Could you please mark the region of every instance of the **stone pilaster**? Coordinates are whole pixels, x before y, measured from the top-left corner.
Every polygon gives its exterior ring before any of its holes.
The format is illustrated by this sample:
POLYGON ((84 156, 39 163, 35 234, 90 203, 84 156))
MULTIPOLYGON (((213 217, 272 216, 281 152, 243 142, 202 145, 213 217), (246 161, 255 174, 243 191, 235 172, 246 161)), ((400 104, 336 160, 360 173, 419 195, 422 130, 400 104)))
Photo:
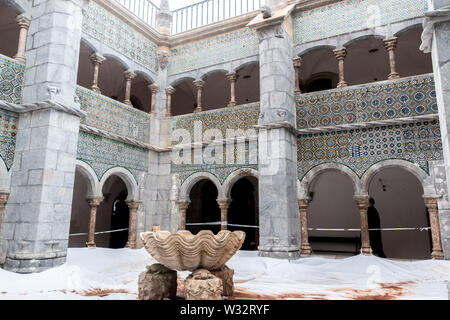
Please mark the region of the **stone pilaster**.
POLYGON ((339 81, 337 87, 339 88, 348 86, 348 84, 345 80, 344 67, 344 61, 347 54, 347 52, 346 48, 342 48, 334 50, 333 51, 338 62, 339 76, 339 81))
POLYGON ((370 244, 370 240, 368 226, 368 218, 367 213, 369 205, 369 196, 361 195, 363 196, 355 196, 354 198, 357 204, 360 213, 361 237, 362 246, 361 251, 362 254, 366 254, 371 255, 372 251, 370 244))
POLYGON ((83 14, 82 10, 89 2, 84 0, 41 0, 32 2, 32 18, 27 38, 25 76, 23 95, 23 105, 29 112, 20 113, 14 161, 11 171, 11 187, 9 200, 5 212, 1 235, 0 263, 6 270, 22 273, 40 272, 63 264, 66 259, 69 233, 80 118, 83 114, 75 94, 83 14))
POLYGON ((155 115, 156 113, 155 109, 156 103, 156 96, 158 92, 159 87, 155 84, 152 84, 147 87, 150 89, 151 93, 151 104, 150 113, 151 115, 155 115))
POLYGON ((166 93, 167 97, 166 102, 167 100, 166 111, 167 109, 166 114, 167 117, 171 117, 172 115, 171 109, 172 103, 171 99, 173 94, 175 93, 175 89, 172 87, 170 86, 166 88, 166 93))
POLYGON ((310 255, 312 252, 312 250, 309 243, 308 232, 308 220, 307 213, 309 206, 310 199, 300 199, 299 202, 300 223, 301 225, 301 254, 304 255, 310 255))
POLYGON ((205 83, 203 80, 197 80, 193 82, 197 90, 197 106, 195 110, 194 109, 195 114, 197 112, 201 112, 202 110, 202 90, 205 83))
POLYGON ((230 73, 229 73, 226 75, 228 80, 230 81, 230 101, 228 105, 230 107, 236 106, 237 102, 236 101, 236 86, 237 74, 234 72, 230 73))
POLYGON ((179 221, 179 230, 186 230, 186 213, 190 203, 189 201, 177 201, 176 204, 178 205, 180 218, 179 221))
POLYGON ((90 56, 90 59, 94 67, 93 82, 91 88, 94 92, 101 93, 101 91, 98 85, 99 73, 99 71, 100 65, 104 62, 106 58, 97 53, 95 53, 90 56))
POLYGON ((219 206, 221 213, 221 230, 227 230, 228 214, 228 209, 231 203, 231 201, 229 200, 218 200, 217 202, 219 206))
POLYGON ((256 29, 259 39, 260 83, 260 106, 261 110, 258 126, 259 209, 260 235, 259 255, 265 257, 297 259, 300 255, 299 211, 297 197, 297 159, 296 152, 297 146, 295 130, 295 73, 293 65, 293 57, 292 23, 290 14, 295 5, 291 5, 276 12, 267 19, 262 18, 262 14, 258 16, 247 25, 251 28, 256 29))
POLYGON ((136 76, 136 74, 131 71, 126 71, 124 72, 125 84, 125 98, 123 102, 123 103, 131 106, 132 104, 130 99, 131 93, 131 89, 132 81, 136 76))
POLYGON ((397 79, 401 77, 400 76, 396 71, 396 67, 395 50, 397 46, 398 41, 398 37, 393 37, 383 41, 385 47, 389 54, 390 69, 390 73, 388 77, 389 80, 393 79, 397 79))
POLYGON ((92 198, 87 200, 88 203, 90 207, 90 217, 89 226, 88 237, 88 241, 86 244, 88 248, 96 248, 95 239, 96 219, 97 213, 97 209, 103 200, 103 196, 98 198, 92 198))
POLYGON ((439 218, 438 209, 438 199, 434 197, 430 197, 424 196, 424 201, 429 213, 431 229, 432 241, 432 258, 441 260, 445 258, 444 257, 441 239, 441 235, 439 218))
MULTIPOLYGON (((446 177, 447 188, 445 197, 448 198, 448 194, 450 190, 450 45, 450 0, 434 0, 429 2, 429 11, 425 13, 423 25, 422 43, 420 49, 426 53, 431 53, 434 73, 434 77, 441 135, 446 177)), ((447 209, 446 216, 440 216, 442 223, 441 228, 441 237, 444 247, 443 249, 446 254, 446 259, 450 259, 450 229, 447 209)), ((442 211, 443 215, 446 211, 442 211)))
POLYGON ((129 209, 129 224, 128 237, 128 241, 126 245, 126 248, 136 249, 136 219, 137 211, 142 202, 141 201, 133 200, 129 200, 131 201, 126 201, 127 204, 129 209))
POLYGON ((25 54, 26 43, 28 30, 29 30, 31 19, 24 15, 25 14, 20 14, 22 15, 17 16, 16 20, 18 24, 19 28, 19 34, 18 47, 17 52, 14 58, 19 61, 24 62, 26 61, 25 54))
POLYGON ((298 57, 294 59, 295 78, 295 93, 297 94, 301 93, 300 84, 300 71, 302 64, 302 58, 300 57, 298 57))
POLYGON ((0 193, 0 230, 2 224, 4 211, 9 197, 9 193, 2 193, 4 192, 0 193))

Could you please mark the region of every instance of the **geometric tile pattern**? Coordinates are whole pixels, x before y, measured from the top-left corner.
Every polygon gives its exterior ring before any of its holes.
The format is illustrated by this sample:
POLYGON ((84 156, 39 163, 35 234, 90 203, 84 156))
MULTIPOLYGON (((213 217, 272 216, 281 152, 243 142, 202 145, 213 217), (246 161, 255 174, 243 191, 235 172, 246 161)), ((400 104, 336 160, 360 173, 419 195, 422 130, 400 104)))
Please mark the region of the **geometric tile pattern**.
POLYGON ((301 135, 298 139, 297 155, 298 159, 298 176, 301 180, 309 170, 323 163, 338 163, 349 166, 360 178, 368 168, 380 161, 390 159, 403 159, 419 165, 428 174, 428 161, 443 159, 441 135, 438 121, 425 121, 415 123, 349 130, 301 135))
POLYGON ((259 110, 259 102, 258 102, 233 107, 229 107, 203 112, 184 115, 173 117, 172 124, 172 130, 180 129, 184 129, 188 130, 193 140, 194 134, 199 134, 199 132, 194 132, 195 122, 200 121, 202 125, 203 133, 209 129, 219 129, 225 138, 227 129, 238 129, 247 130, 258 124, 259 110))
POLYGON ((140 173, 147 172, 148 152, 146 149, 140 148, 117 141, 80 131, 78 146, 77 159, 81 160, 89 164, 93 169, 100 180, 105 172, 110 169, 116 167, 120 167, 128 169, 133 175, 138 183, 140 174, 140 173))
POLYGON ((332 126, 344 124, 367 122, 432 114, 438 113, 434 79, 433 75, 423 75, 408 78, 375 83, 340 89, 336 89, 313 93, 297 95, 297 125, 298 129, 332 126))
POLYGON ((296 14, 293 16, 294 40, 295 45, 297 45, 342 34, 349 33, 371 27, 380 26, 404 20, 423 16, 427 8, 427 0, 347 0, 296 14))
POLYGON ((0 55, 0 100, 12 103, 20 104, 22 99, 22 91, 24 76, 24 66, 19 64, 12 59, 8 58, 4 56, 0 55))
POLYGON ((8 170, 10 169, 13 163, 17 132, 19 118, 18 114, 13 113, 2 109, 0 109, 0 156, 3 160, 8 170))
POLYGON ((167 74, 171 75, 189 71, 217 64, 223 63, 256 55, 259 53, 259 43, 257 35, 254 30, 247 28, 241 29, 203 40, 176 47, 171 50, 171 56, 167 74))
POLYGON ((156 58, 157 46, 129 25, 119 19, 97 4, 93 1, 91 1, 88 8, 84 11, 82 31, 88 34, 94 38, 123 54, 132 60, 146 67, 151 71, 156 72, 156 58))
POLYGON ((77 86, 76 93, 80 99, 81 109, 89 114, 82 121, 83 124, 107 131, 121 136, 137 140, 145 143, 149 143, 150 127, 150 115, 146 113, 87 89, 77 86))

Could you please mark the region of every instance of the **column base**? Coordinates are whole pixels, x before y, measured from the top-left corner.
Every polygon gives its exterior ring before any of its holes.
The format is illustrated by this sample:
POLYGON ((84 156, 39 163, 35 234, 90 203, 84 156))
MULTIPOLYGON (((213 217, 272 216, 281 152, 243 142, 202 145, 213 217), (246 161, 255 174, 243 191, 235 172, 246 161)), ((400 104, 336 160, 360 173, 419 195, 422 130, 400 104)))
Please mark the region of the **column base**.
POLYGON ((443 251, 433 251, 431 255, 432 259, 437 260, 444 260, 444 256, 443 251))
POLYGON ((337 84, 337 88, 347 87, 348 85, 348 83, 344 81, 345 82, 340 82, 337 84))
POLYGON ((363 247, 361 250, 361 254, 366 255, 372 255, 372 249, 369 247, 363 247))
POLYGON ((13 58, 18 61, 22 63, 26 63, 26 58, 25 56, 15 55, 13 58))
POLYGON ((262 250, 260 249, 258 253, 259 258, 260 257, 265 257, 270 258, 281 259, 296 260, 300 258, 300 250, 290 251, 270 251, 262 250))
POLYGON ((399 79, 400 77, 399 73, 392 73, 388 76, 388 80, 399 79))
POLYGON ((16 259, 8 258, 7 256, 5 263, 3 267, 4 270, 21 274, 25 274, 38 273, 63 265, 66 261, 66 257, 62 257, 47 259, 29 259, 31 260, 16 259))
POLYGON ((90 242, 86 243, 87 248, 95 249, 96 248, 96 244, 94 243, 88 243, 90 242))
POLYGON ((136 248, 136 243, 134 242, 127 242, 126 246, 125 247, 125 248, 134 249, 136 248))
POLYGON ((311 255, 312 253, 312 248, 308 245, 302 245, 301 248, 301 255, 311 255))

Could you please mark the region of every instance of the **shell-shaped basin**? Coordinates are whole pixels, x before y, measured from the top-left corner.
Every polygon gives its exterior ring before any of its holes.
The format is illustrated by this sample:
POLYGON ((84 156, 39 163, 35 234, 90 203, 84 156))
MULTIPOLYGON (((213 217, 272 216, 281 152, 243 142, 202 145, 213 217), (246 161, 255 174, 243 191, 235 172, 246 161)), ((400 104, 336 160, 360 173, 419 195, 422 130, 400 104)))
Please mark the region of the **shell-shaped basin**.
POLYGON ((220 270, 225 264, 241 247, 245 239, 245 232, 241 231, 230 231, 224 230, 215 235, 210 230, 203 230, 194 236, 190 231, 183 230, 176 233, 171 233, 167 231, 150 232, 146 232, 139 234, 147 251, 160 263, 170 269, 180 271, 193 271, 202 268, 209 270, 220 270))

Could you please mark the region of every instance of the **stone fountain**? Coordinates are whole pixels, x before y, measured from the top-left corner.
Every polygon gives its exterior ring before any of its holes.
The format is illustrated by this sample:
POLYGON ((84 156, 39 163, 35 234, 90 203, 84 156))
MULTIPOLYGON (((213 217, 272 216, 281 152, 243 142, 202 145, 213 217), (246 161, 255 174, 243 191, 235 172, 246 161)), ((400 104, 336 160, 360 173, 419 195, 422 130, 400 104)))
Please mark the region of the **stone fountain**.
POLYGON ((177 271, 191 271, 192 273, 184 282, 186 300, 215 300, 222 299, 222 296, 232 296, 234 289, 233 277, 234 271, 226 266, 226 262, 240 249, 245 239, 245 231, 221 231, 216 235, 210 231, 204 230, 195 235, 188 231, 184 230, 173 233, 165 231, 149 232, 141 233, 140 236, 146 249, 159 263, 148 267, 146 272, 141 273, 139 280, 139 300, 159 300, 167 298, 174 299, 176 295, 177 283, 177 271))

